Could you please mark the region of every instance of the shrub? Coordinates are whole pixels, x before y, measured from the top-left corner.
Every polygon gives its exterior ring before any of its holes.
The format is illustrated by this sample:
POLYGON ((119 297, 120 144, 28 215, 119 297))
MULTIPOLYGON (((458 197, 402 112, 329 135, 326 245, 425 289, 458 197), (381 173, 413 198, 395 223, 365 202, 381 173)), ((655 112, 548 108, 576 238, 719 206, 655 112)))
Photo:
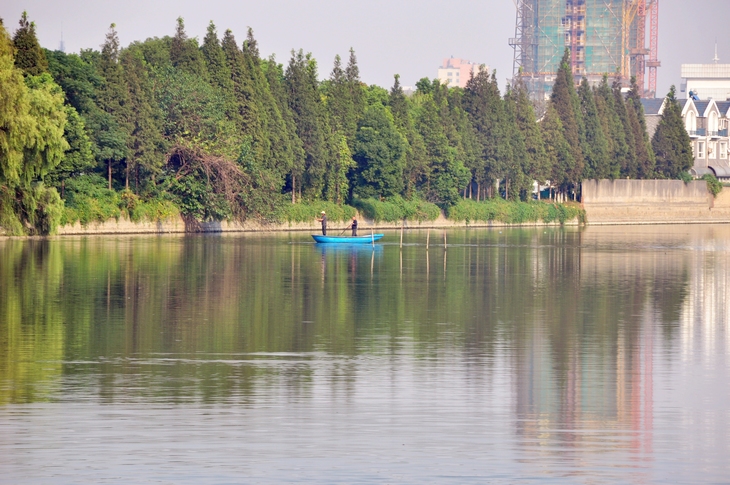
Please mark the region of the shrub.
POLYGON ((118 219, 122 214, 119 194, 112 190, 108 190, 106 180, 98 174, 89 174, 65 180, 65 209, 62 216, 61 223, 65 225, 72 224, 78 221, 84 226, 92 222, 103 222, 112 218, 118 219))
POLYGON ((339 205, 332 202, 322 201, 320 202, 302 202, 285 206, 282 211, 281 216, 282 220, 292 223, 299 222, 311 222, 318 218, 322 210, 326 212, 328 220, 332 222, 341 221, 349 221, 355 214, 355 208, 345 205, 339 205))
POLYGON ((418 199, 406 200, 399 196, 396 196, 382 201, 370 198, 364 199, 355 199, 352 204, 365 216, 377 222, 397 222, 403 220, 430 221, 435 220, 440 214, 440 208, 434 204, 418 199))
POLYGON ((497 221, 512 224, 516 224, 541 221, 547 223, 557 221, 562 224, 577 217, 580 222, 585 222, 585 212, 579 205, 574 203, 560 204, 541 201, 531 201, 527 202, 515 201, 506 201, 502 199, 490 199, 486 201, 476 201, 468 199, 459 202, 448 209, 447 218, 456 221, 473 222, 478 221, 482 222, 497 221))
POLYGON ((701 179, 706 181, 708 191, 715 197, 721 192, 723 186, 719 180, 712 174, 705 174, 701 179))

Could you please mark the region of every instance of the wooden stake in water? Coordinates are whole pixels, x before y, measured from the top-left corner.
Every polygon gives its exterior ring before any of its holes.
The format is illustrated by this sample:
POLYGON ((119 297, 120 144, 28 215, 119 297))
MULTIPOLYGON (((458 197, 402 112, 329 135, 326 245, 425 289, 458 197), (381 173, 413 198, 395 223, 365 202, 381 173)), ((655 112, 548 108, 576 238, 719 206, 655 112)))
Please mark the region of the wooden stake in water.
POLYGON ((443 233, 444 243, 444 247, 446 250, 447 246, 447 239, 446 232, 443 233))
POLYGON ((427 251, 428 251, 430 238, 430 227, 427 232, 426 250, 427 251))
POLYGON ((374 233, 372 227, 371 229, 371 240, 372 246, 374 249, 374 233))
POLYGON ((403 241, 404 224, 402 222, 400 237, 400 249, 402 249, 403 241))

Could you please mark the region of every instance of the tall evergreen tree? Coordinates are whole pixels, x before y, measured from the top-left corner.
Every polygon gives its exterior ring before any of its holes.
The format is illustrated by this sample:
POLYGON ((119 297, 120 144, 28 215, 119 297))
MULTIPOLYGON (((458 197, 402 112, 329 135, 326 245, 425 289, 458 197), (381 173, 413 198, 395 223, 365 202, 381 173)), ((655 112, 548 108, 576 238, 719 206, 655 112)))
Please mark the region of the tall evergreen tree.
POLYGON ((99 59, 99 71, 105 81, 98 93, 97 102, 106 115, 97 125, 100 132, 100 151, 99 155, 107 167, 108 189, 112 188, 113 169, 114 165, 125 160, 127 155, 127 144, 129 135, 132 113, 130 109, 128 92, 119 60, 120 46, 115 24, 111 24, 109 31, 106 36, 99 59))
POLYGON ((35 23, 28 20, 26 11, 24 11, 19 22, 20 27, 16 31, 13 37, 13 44, 16 50, 15 57, 15 66, 23 71, 24 75, 39 75, 48 71, 48 63, 45 54, 38 41, 36 34, 36 28, 35 23))
POLYGON ((644 114, 643 106, 641 103, 641 98, 640 89, 634 76, 631 80, 631 87, 626 99, 627 112, 634 136, 635 148, 635 155, 637 163, 637 176, 644 179, 653 177, 655 170, 655 157, 648 134, 644 114))
POLYGON ((404 158, 404 195, 411 198, 419 186, 423 184, 428 174, 428 164, 424 142, 414 125, 414 120, 411 114, 410 104, 400 84, 400 76, 396 74, 394 78, 394 83, 389 94, 388 104, 393 117, 394 126, 406 140, 406 152, 404 158))
POLYGON ((548 108, 541 122, 541 129, 545 143, 545 149, 547 162, 550 167, 550 173, 549 177, 553 187, 557 189, 569 182, 568 169, 576 164, 573 159, 573 151, 564 136, 565 131, 558 113, 553 103, 549 103, 548 108))
POLYGON ((550 167, 547 162, 544 143, 540 125, 536 122, 534 110, 530 102, 529 95, 524 84, 520 83, 514 88, 511 94, 513 96, 515 104, 515 120, 519 131, 524 134, 526 156, 523 165, 523 170, 528 179, 537 181, 540 184, 544 184, 549 177, 550 167))
POLYGON ((460 197, 460 192, 467 184, 469 180, 469 172, 457 158, 457 149, 449 145, 449 140, 444 130, 444 125, 439 108, 434 99, 433 94, 428 94, 423 96, 417 121, 417 128, 424 142, 426 152, 426 156, 430 163, 426 185, 423 190, 427 198, 443 207, 451 206, 457 203, 460 197))
POLYGON ((148 74, 141 50, 135 47, 125 50, 121 55, 120 63, 123 68, 124 77, 128 90, 128 96, 130 109, 135 115, 131 117, 130 124, 131 130, 127 139, 127 151, 128 155, 125 176, 125 189, 130 187, 130 175, 134 180, 135 193, 139 190, 141 184, 148 182, 154 185, 155 179, 161 172, 164 161, 164 154, 166 150, 165 142, 162 136, 162 115, 153 95, 148 74))
POLYGON ((249 28, 242 52, 251 81, 263 130, 267 138, 265 147, 267 150, 259 165, 261 174, 267 174, 262 184, 269 190, 275 189, 278 194, 284 185, 286 176, 291 170, 294 164, 295 150, 292 146, 290 137, 287 131, 287 125, 275 97, 271 91, 268 81, 262 67, 258 46, 253 34, 253 30, 249 28))
POLYGON ((593 91, 589 85, 587 80, 584 76, 578 90, 578 96, 580 100, 581 112, 585 135, 583 138, 582 150, 585 161, 584 171, 582 177, 589 179, 600 179, 607 178, 609 173, 608 146, 600 120, 593 93, 593 91))
POLYGON ((519 198, 526 199, 532 180, 528 178, 527 173, 531 170, 532 161, 527 151, 525 137, 525 133, 519 129, 517 118, 517 109, 516 94, 509 91, 505 94, 504 102, 507 126, 509 133, 509 138, 513 154, 512 162, 507 168, 504 187, 505 198, 515 200, 519 198))
POLYGON ((297 133, 297 129, 292 110, 290 109, 284 75, 283 66, 277 63, 273 54, 264 64, 266 77, 271 92, 277 104, 286 128, 286 132, 288 139, 288 145, 292 151, 292 155, 291 166, 287 175, 288 179, 288 189, 291 190, 291 202, 296 204, 298 191, 300 191, 300 186, 305 163, 305 154, 302 142, 297 133))
POLYGON ((681 115, 681 109, 676 97, 675 87, 672 86, 665 100, 664 108, 661 119, 652 139, 652 145, 656 158, 656 171, 658 175, 673 179, 679 178, 682 173, 687 171, 692 167, 694 160, 690 139, 685 128, 681 115))
POLYGON ((598 87, 594 90, 594 97, 601 124, 607 143, 609 165, 606 172, 606 177, 613 179, 620 177, 621 163, 627 157, 628 147, 626 140, 625 131, 617 112, 615 108, 615 101, 613 93, 608 83, 608 79, 605 74, 602 80, 598 87))
POLYGON ((222 42, 222 49, 225 55, 227 64, 231 74, 238 110, 238 115, 235 121, 239 122, 238 129, 242 136, 250 145, 252 151, 250 156, 257 160, 262 160, 269 151, 268 140, 265 135, 260 112, 261 108, 257 101, 255 89, 250 70, 250 64, 244 57, 243 53, 238 47, 235 39, 231 30, 226 30, 222 42))
POLYGON ((577 187, 583 173, 585 162, 582 147, 583 146, 581 133, 580 104, 575 88, 569 60, 569 51, 566 49, 557 74, 551 97, 551 101, 560 118, 564 132, 564 137, 571 150, 573 166, 565 167, 567 177, 561 189, 566 192, 570 186, 577 187))
POLYGON ((177 68, 198 76, 205 77, 207 75, 205 63, 202 55, 198 47, 196 39, 189 39, 185 31, 184 20, 181 16, 176 19, 176 31, 171 41, 170 48, 170 59, 173 66, 177 68))
POLYGON ((326 124, 326 114, 319 95, 316 62, 309 54, 305 55, 301 49, 293 52, 285 75, 289 105, 293 113, 298 135, 302 141, 305 153, 305 162, 303 179, 300 185, 309 198, 314 200, 323 198, 326 184, 326 173, 331 154, 327 136, 329 130, 326 124))
POLYGON ((509 131, 502 99, 497 84, 495 75, 490 76, 486 70, 481 68, 478 73, 468 81, 465 90, 463 100, 464 109, 469 115, 481 147, 481 165, 472 168, 472 176, 477 185, 478 199, 483 186, 489 195, 493 182, 503 179, 507 169, 512 163, 513 154, 509 138, 509 131))
POLYGON ((636 146, 636 142, 625 100, 620 79, 617 78, 614 82, 612 88, 614 99, 614 107, 623 128, 627 148, 625 158, 620 161, 621 165, 621 177, 636 178, 638 173, 636 154, 637 150, 636 146))

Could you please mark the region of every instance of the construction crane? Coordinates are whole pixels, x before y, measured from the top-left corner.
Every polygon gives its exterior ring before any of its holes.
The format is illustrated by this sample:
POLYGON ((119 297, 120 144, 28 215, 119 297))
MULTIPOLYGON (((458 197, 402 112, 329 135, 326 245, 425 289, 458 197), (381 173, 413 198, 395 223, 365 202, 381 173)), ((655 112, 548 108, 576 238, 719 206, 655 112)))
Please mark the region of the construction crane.
POLYGON ((657 69, 661 64, 658 60, 658 0, 625 0, 622 35, 623 49, 621 72, 623 78, 628 79, 634 75, 643 97, 654 97, 656 92, 656 79, 657 69), (647 12, 649 13, 650 23, 649 49, 646 48, 646 22, 647 12), (645 85, 646 71, 649 67, 649 85, 647 90, 645 85))
POLYGON ((657 68, 661 66, 661 63, 658 59, 658 6, 659 0, 652 0, 650 6, 651 10, 650 17, 650 49, 649 59, 646 63, 649 69, 649 73, 648 92, 645 94, 649 97, 656 97, 657 81, 657 68))

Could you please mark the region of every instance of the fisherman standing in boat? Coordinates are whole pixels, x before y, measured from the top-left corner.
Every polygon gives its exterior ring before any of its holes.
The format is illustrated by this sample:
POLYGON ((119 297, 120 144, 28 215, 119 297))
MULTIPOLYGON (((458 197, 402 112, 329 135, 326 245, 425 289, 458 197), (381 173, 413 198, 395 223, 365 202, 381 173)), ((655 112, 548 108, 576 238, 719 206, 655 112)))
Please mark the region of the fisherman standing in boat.
POLYGON ((352 236, 355 237, 357 236, 357 232, 358 222, 355 216, 353 216, 351 226, 352 232, 352 236))
POLYGON ((322 211, 321 214, 320 218, 317 219, 318 222, 321 222, 322 231, 322 235, 326 235, 326 230, 327 220, 326 216, 325 211, 322 211))

